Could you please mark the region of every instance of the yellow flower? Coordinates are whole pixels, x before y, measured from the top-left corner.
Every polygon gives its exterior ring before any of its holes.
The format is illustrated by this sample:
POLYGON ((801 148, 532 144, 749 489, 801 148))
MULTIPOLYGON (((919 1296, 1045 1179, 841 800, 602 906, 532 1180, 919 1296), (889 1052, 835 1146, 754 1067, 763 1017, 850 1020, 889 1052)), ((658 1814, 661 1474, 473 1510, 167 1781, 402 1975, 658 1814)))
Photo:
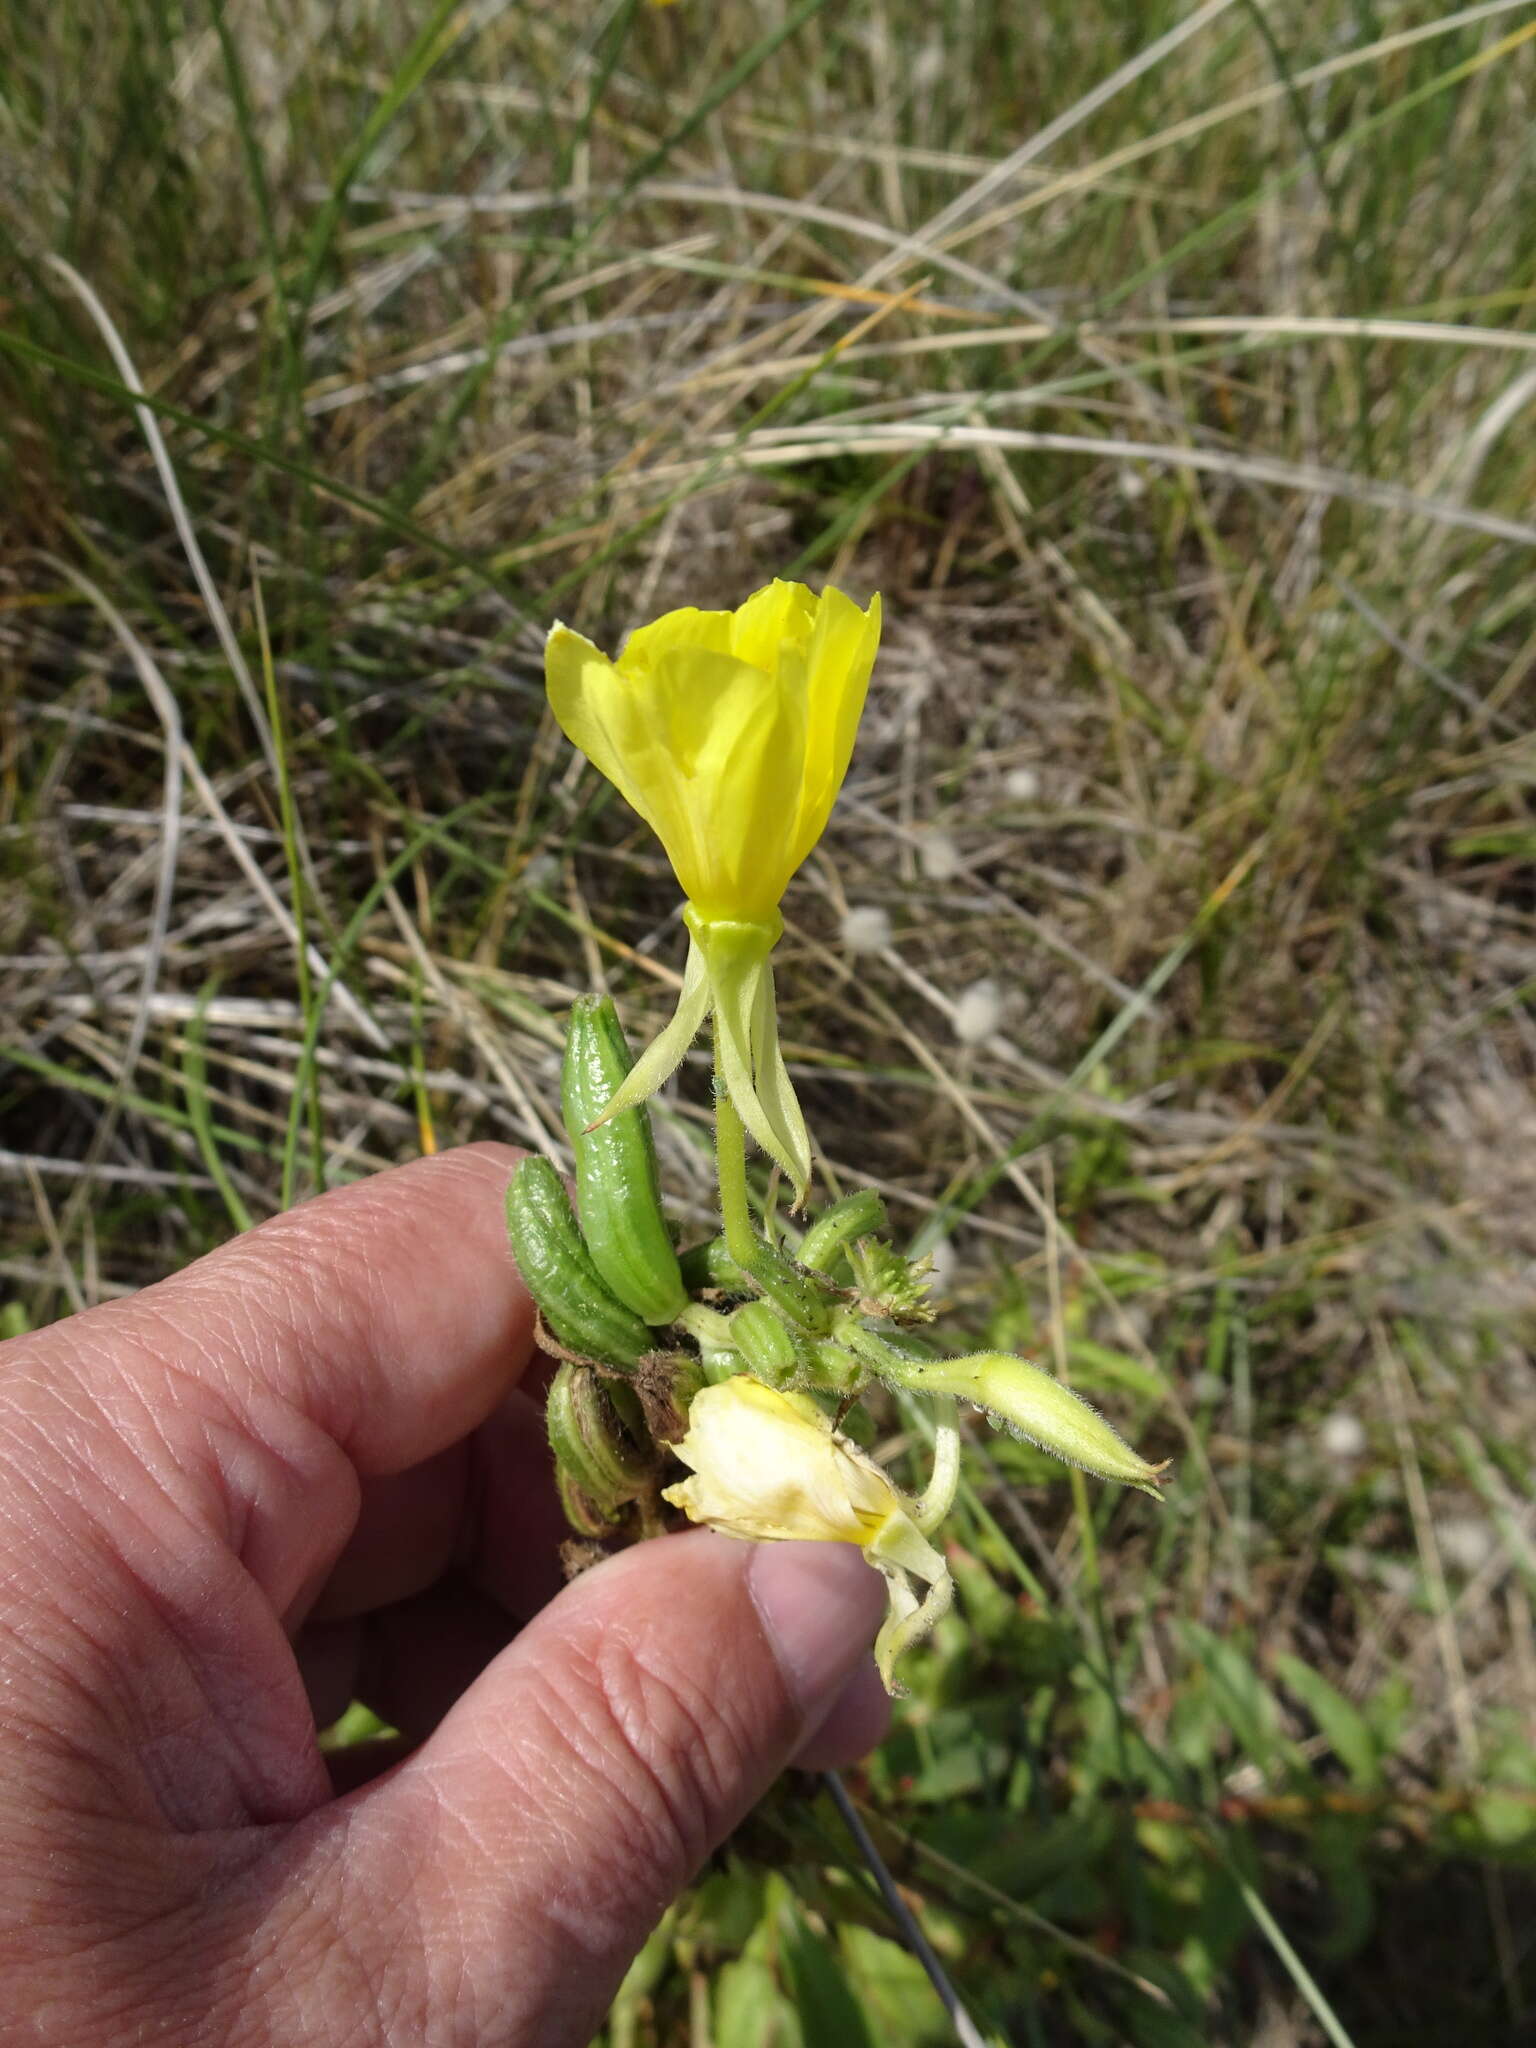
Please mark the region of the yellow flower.
POLYGON ((879 599, 862 612, 844 593, 775 580, 731 613, 679 609, 634 632, 616 661, 560 623, 546 642, 546 675, 550 703, 563 730, 658 834, 688 901, 685 915, 692 942, 677 1014, 633 1070, 608 1114, 644 1099, 669 1077, 711 1010, 717 1019, 723 1078, 743 1121, 764 1150, 784 1167, 802 1198, 810 1175, 809 1140, 780 1054, 769 955, 783 929, 778 906, 788 882, 821 836, 848 765, 880 634, 879 599))
POLYGON ((889 1689, 896 1657, 928 1630, 948 1606, 952 1591, 947 1566, 912 1520, 913 1506, 858 1447, 840 1435, 810 1397, 770 1387, 745 1373, 703 1388, 689 1406, 687 1434, 673 1448, 692 1476, 665 1490, 664 1498, 683 1510, 691 1520, 747 1540, 805 1540, 856 1543, 889 1583, 890 1615, 876 1643, 877 1664, 889 1689), (908 1573, 928 1589, 920 1604, 908 1585, 908 1573))

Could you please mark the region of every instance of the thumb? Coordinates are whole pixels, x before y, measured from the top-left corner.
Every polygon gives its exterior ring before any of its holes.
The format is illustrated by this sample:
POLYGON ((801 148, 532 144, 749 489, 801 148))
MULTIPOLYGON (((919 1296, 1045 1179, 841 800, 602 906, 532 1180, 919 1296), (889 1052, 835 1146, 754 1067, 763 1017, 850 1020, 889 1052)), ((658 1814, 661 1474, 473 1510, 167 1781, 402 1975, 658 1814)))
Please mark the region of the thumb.
POLYGON ((496 2015, 476 2043, 586 2044, 625 1969, 667 1904, 826 1717, 865 1658, 884 1605, 882 1582, 852 1546, 790 1542, 757 1546, 699 1531, 640 1544, 582 1576, 534 1620, 472 1687, 406 1766, 329 1812, 354 1838, 354 1853, 324 1855, 329 1887, 344 1883, 353 1897, 326 1902, 350 1944, 366 1939, 382 1971, 408 1969, 416 1981, 397 1985, 406 2007, 432 2017, 416 2038, 455 2040, 454 2014, 496 2015))

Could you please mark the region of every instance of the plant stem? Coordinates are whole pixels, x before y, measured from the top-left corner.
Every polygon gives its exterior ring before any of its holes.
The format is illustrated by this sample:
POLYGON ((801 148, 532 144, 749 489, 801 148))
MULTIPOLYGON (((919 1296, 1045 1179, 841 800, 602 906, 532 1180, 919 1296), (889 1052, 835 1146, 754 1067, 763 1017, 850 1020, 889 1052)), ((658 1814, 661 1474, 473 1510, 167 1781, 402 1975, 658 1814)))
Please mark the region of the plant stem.
POLYGON ((718 1053, 718 1027, 717 1023, 715 1115, 717 1174, 723 1232, 730 1257, 745 1270, 751 1271, 756 1261, 759 1242, 753 1225, 747 1189, 744 1129, 739 1115, 724 1088, 718 1053))

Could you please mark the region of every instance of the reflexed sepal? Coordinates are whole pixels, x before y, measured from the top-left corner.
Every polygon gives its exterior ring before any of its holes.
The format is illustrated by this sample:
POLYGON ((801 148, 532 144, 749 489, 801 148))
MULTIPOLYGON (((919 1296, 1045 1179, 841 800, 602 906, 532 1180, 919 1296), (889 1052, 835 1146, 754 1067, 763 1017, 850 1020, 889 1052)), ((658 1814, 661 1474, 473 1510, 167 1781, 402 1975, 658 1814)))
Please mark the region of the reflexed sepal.
POLYGON ((781 1054, 770 954, 783 930, 777 913, 771 923, 704 917, 690 904, 683 913, 698 954, 703 959, 715 1021, 718 1067, 729 1098, 755 1142, 789 1177, 797 1205, 805 1200, 811 1177, 810 1139, 781 1054))

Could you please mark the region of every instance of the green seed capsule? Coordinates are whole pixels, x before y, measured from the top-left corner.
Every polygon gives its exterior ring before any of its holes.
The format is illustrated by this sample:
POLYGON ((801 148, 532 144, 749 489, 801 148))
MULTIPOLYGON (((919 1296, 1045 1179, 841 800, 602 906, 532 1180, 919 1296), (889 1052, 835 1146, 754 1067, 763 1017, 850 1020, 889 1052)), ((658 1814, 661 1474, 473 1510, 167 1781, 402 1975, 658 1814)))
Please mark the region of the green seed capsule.
POLYGON ((624 1431, 600 1377, 589 1367, 566 1362, 558 1370, 546 1396, 546 1427, 557 1463, 589 1501, 605 1512, 616 1509, 635 1497, 652 1474, 652 1459, 624 1431))
POLYGON ((655 1342, 647 1325, 612 1294, 597 1270, 584 1241, 559 1174, 547 1159, 532 1155, 521 1162, 508 1190, 506 1208, 509 1237, 521 1273, 555 1341, 577 1355, 632 1369, 655 1342))
POLYGON ((614 1535, 622 1520, 622 1511, 604 1512, 576 1483, 564 1469, 557 1464, 555 1476, 558 1494, 569 1526, 580 1536, 599 1541, 614 1535))
POLYGON ((765 1299, 744 1303, 728 1319, 733 1342, 747 1370, 756 1378, 777 1389, 792 1386, 805 1377, 806 1360, 800 1346, 775 1309, 765 1299))
POLYGON ((752 1292, 752 1284, 743 1269, 731 1258, 723 1234, 691 1247, 680 1256, 680 1268, 684 1282, 692 1294, 712 1289, 731 1294, 747 1294, 752 1292))
POLYGON ((682 1311, 687 1295, 660 1201, 654 1144, 647 1110, 643 1104, 595 1124, 630 1070, 633 1060, 611 998, 579 998, 570 1013, 562 1073, 562 1110, 575 1157, 578 1208, 591 1259, 612 1293, 627 1307, 651 1325, 668 1324, 682 1311))
POLYGON ((879 1233, 887 1226, 886 1213, 880 1197, 871 1190, 861 1190, 845 1197, 826 1209, 808 1229, 800 1246, 800 1261, 805 1267, 829 1274, 840 1254, 855 1239, 879 1233))
POLYGON ((760 1240, 755 1247, 749 1272, 751 1280, 764 1296, 794 1322, 813 1334, 825 1334, 831 1326, 833 1301, 817 1282, 817 1276, 806 1273, 780 1249, 760 1240))

